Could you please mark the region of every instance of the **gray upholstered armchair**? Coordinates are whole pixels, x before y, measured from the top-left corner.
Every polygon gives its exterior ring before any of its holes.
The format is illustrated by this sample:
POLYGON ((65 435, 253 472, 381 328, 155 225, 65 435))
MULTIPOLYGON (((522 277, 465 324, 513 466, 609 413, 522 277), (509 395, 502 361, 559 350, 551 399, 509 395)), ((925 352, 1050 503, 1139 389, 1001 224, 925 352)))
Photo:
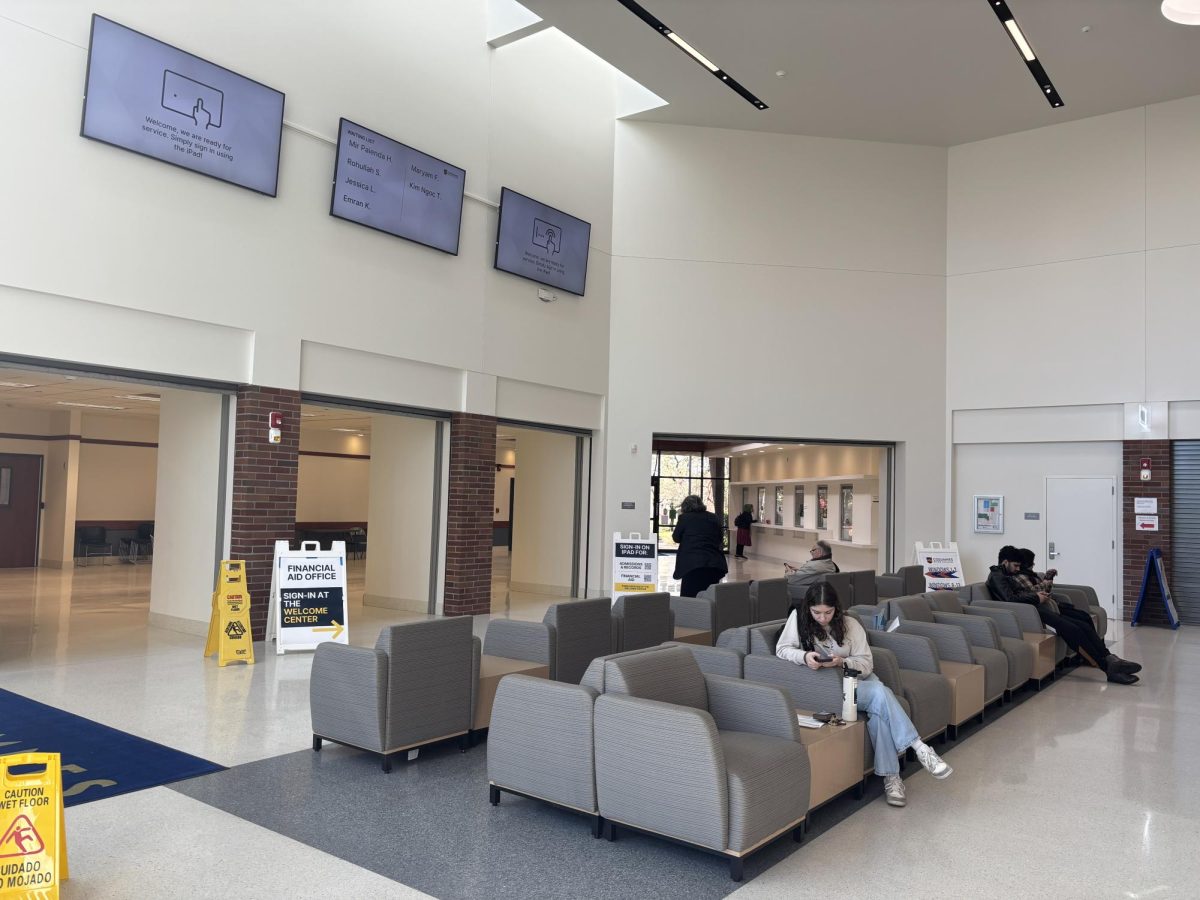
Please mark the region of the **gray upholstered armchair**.
POLYGON ((513 674, 502 678, 497 689, 487 744, 487 760, 490 803, 499 805, 502 791, 544 801, 591 816, 593 836, 599 837, 600 823, 595 791, 593 709, 596 691, 590 687, 513 674))
POLYGON ((729 859, 731 878, 741 881, 744 857, 789 831, 799 841, 808 804, 810 775, 807 752, 799 740, 792 704, 782 691, 767 685, 703 674, 690 653, 679 646, 605 660, 605 693, 596 699, 594 724, 597 801, 607 837, 615 839, 618 826, 635 828, 703 848, 729 859))
POLYGON ((762 623, 784 618, 788 615, 791 603, 788 593, 786 578, 774 578, 755 581, 750 586, 750 623, 762 623))
POLYGON ((1108 628, 1108 619, 1106 610, 1100 604, 1094 587, 1086 585, 1068 584, 1060 584, 1056 583, 1053 587, 1053 594, 1063 593, 1072 605, 1088 613, 1092 616, 1098 635, 1102 638, 1106 635, 1108 628))
POLYGON ((676 625, 685 628, 692 628, 710 632, 713 642, 724 629, 750 624, 750 608, 749 585, 745 582, 721 582, 707 589, 701 597, 671 597, 671 607, 675 614, 676 625))
POLYGON ((482 652, 490 655, 523 660, 549 666, 551 680, 577 684, 593 658, 608 654, 612 649, 611 601, 608 597, 588 600, 575 600, 556 603, 549 607, 541 622, 500 619, 489 621, 482 652))
MULTIPOLYGON (((844 573, 850 578, 852 593, 852 603, 858 605, 876 605, 879 601, 878 587, 876 581, 876 574, 874 570, 856 570, 844 573)), ((850 606, 850 598, 844 598, 843 607, 850 606)))
POLYGON ((615 652, 655 646, 674 639, 674 614, 670 606, 670 593, 648 593, 642 594, 623 595, 617 598, 611 609, 612 635, 611 649, 615 652))
POLYGON ((310 706, 314 750, 320 751, 323 739, 382 755, 383 771, 390 772, 392 754, 451 737, 461 737, 460 747, 464 750, 473 719, 481 643, 473 636, 470 616, 409 622, 382 628, 373 649, 328 642, 320 644, 315 651, 310 680, 310 706))

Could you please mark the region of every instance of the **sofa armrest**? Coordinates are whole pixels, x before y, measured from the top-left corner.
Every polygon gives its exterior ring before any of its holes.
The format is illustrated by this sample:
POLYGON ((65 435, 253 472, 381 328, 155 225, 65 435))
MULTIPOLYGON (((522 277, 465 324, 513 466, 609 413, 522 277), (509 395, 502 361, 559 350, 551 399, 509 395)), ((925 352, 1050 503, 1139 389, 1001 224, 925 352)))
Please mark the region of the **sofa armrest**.
POLYGON ((1000 650, 999 632, 995 624, 986 617, 969 615, 961 613, 949 613, 933 611, 935 622, 941 624, 954 625, 962 629, 966 635, 968 641, 972 646, 1000 650))
POLYGON ((670 605, 675 617, 675 623, 677 627, 690 628, 712 631, 713 625, 713 601, 697 597, 696 598, 671 596, 670 605))
POLYGON ((898 697, 904 696, 903 684, 901 679, 899 662, 895 654, 890 650, 883 647, 872 647, 872 653, 874 669, 874 674, 898 697))
POLYGON ((719 730, 747 732, 794 741, 799 739, 797 723, 790 698, 780 689, 769 685, 720 676, 705 676, 708 690, 709 710, 719 730))
POLYGON ((482 650, 487 655, 521 660, 551 666, 551 628, 545 623, 506 619, 494 619, 488 623, 482 650))
POLYGON ((310 679, 310 710, 313 734, 365 749, 380 752, 384 749, 388 668, 388 656, 383 650, 352 646, 328 641, 318 645, 314 653, 310 679))
POLYGON ((727 849, 729 815, 728 783, 721 744, 714 720, 708 712, 684 706, 611 693, 598 696, 595 703, 595 780, 599 812, 603 817, 720 851, 727 849))
POLYGON ((963 608, 966 615, 989 618, 996 626, 1001 636, 1020 640, 1022 636, 1020 625, 1015 617, 1010 611, 981 605, 972 605, 963 608))
POLYGON ((1032 604, 977 599, 971 605, 1003 609, 1012 613, 1016 619, 1019 626, 1023 632, 1040 633, 1044 632, 1044 628, 1037 610, 1032 604))
POLYGON ((965 632, 955 625, 933 623, 909 620, 903 621, 898 629, 899 633, 924 636, 933 641, 938 659, 954 662, 972 664, 974 660, 965 632))
POLYGON ((487 742, 487 778, 494 784, 587 812, 595 812, 593 710, 596 692, 586 687, 517 674, 503 677, 498 684, 487 742))
POLYGON ((903 634, 896 632, 867 631, 868 641, 872 647, 879 646, 892 651, 896 656, 900 668, 909 670, 940 674, 935 645, 929 637, 913 634, 903 634))
POLYGON ((664 647, 678 646, 689 650, 704 674, 724 676, 737 679, 742 677, 744 654, 732 649, 671 641, 660 645, 664 647))
POLYGON ((840 713, 842 706, 842 680, 839 670, 833 668, 813 669, 773 656, 755 655, 746 657, 744 661, 744 677, 747 682, 755 682, 774 686, 785 691, 795 708, 818 712, 840 713))

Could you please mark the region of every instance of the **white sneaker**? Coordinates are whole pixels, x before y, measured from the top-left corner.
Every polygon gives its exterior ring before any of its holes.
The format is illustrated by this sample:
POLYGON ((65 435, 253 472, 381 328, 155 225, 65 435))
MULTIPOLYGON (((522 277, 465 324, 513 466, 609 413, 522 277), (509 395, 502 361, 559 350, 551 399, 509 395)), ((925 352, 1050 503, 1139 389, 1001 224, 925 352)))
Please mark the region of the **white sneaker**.
POLYGON ((936 779, 944 779, 952 775, 953 769, 927 745, 923 745, 915 749, 916 756, 921 765, 936 779))
POLYGON ((904 807, 906 804, 906 795, 904 783, 898 774, 884 775, 884 784, 885 796, 887 804, 896 807, 904 807))

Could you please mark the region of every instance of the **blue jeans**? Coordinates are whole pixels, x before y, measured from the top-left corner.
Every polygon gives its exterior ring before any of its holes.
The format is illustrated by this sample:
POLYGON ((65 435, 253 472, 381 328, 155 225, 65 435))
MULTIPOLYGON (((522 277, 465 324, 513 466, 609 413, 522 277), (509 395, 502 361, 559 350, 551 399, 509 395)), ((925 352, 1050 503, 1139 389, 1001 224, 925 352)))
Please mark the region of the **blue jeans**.
POLYGON ((861 711, 868 713, 867 730, 874 749, 874 772, 879 775, 899 774, 899 753, 913 744, 919 737, 911 721, 891 690, 873 675, 858 681, 857 708, 861 711))

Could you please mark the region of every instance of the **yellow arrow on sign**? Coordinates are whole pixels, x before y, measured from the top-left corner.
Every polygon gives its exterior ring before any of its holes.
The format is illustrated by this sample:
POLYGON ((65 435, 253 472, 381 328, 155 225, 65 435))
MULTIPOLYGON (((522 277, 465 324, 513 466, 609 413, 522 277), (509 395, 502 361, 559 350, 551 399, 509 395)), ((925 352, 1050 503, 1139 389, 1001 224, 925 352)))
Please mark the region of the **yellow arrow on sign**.
POLYGON ((344 626, 343 626, 334 620, 331 627, 317 627, 312 629, 313 633, 320 632, 333 632, 333 639, 336 640, 344 632, 344 626))

